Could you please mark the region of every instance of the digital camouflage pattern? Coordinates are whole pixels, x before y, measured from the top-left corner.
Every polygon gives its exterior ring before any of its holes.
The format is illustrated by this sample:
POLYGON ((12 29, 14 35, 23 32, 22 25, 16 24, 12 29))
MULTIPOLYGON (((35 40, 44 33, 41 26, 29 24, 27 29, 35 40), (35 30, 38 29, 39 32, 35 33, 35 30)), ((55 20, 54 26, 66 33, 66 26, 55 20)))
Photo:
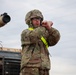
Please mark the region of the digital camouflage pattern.
POLYGON ((24 30, 21 35, 22 49, 22 59, 21 63, 22 69, 24 66, 33 67, 39 67, 43 69, 50 69, 50 66, 49 53, 46 47, 43 43, 40 38, 42 37, 40 36, 44 36, 47 41, 49 45, 49 46, 53 46, 54 45, 58 42, 60 38, 60 34, 59 34, 58 30, 54 29, 56 28, 51 28, 49 32, 45 29, 47 28, 41 27, 37 27, 39 28, 35 28, 33 31, 27 30, 29 29, 24 30))
POLYGON ((34 67, 36 68, 29 67, 25 67, 20 74, 21 75, 49 75, 49 70, 47 69, 43 70, 45 69, 41 69, 34 67))
MULTIPOLYGON (((26 68, 38 68, 43 70, 47 70, 45 69, 49 70, 51 66, 50 67, 51 62, 50 64, 49 54, 48 50, 45 45, 41 40, 41 36, 43 36, 46 40, 47 41, 49 46, 53 46, 57 44, 60 38, 60 34, 58 30, 52 27, 49 31, 44 27, 40 26, 41 27, 34 28, 33 25, 31 23, 31 16, 37 17, 41 17, 43 21, 43 17, 40 11, 36 10, 38 11, 32 10, 34 11, 31 11, 27 14, 25 19, 26 23, 27 25, 28 23, 28 26, 33 28, 35 29, 31 31, 32 30, 27 29, 23 30, 21 34, 21 38, 22 48, 22 52, 21 67, 21 71, 22 71, 26 68)), ((37 75, 38 73, 37 74, 33 74, 33 75, 37 75)))

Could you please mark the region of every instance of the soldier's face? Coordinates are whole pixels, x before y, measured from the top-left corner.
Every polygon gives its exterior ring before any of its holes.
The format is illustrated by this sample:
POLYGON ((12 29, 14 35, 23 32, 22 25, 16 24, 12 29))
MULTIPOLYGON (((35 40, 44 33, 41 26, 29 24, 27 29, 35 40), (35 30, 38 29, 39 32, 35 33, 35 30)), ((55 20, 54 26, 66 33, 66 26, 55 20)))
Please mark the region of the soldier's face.
POLYGON ((40 25, 40 20, 42 19, 38 18, 33 18, 32 21, 32 25, 33 23, 34 27, 39 27, 40 25))

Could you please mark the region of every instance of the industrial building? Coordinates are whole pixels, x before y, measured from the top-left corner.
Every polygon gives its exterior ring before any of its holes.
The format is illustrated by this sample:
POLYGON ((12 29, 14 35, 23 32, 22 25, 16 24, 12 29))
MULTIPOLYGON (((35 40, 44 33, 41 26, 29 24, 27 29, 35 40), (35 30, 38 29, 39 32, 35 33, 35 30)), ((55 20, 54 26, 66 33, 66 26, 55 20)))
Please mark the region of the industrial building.
POLYGON ((20 71, 20 67, 21 55, 21 49, 8 48, 0 47, 0 75, 19 75, 20 71))

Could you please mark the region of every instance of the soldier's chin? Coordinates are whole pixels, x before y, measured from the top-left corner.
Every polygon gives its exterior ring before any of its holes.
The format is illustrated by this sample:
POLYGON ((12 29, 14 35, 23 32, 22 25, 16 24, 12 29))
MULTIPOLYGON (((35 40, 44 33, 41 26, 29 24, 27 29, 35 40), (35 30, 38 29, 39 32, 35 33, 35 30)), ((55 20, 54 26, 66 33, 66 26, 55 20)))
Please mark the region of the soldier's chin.
POLYGON ((40 26, 41 25, 35 25, 34 28, 36 28, 40 26))

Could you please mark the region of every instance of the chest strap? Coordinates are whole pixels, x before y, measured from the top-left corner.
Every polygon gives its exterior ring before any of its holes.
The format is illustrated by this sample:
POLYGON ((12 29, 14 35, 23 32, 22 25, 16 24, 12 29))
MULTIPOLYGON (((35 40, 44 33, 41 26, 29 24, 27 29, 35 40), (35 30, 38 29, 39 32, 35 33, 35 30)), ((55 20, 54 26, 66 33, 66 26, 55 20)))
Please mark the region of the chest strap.
MULTIPOLYGON (((41 41, 45 44, 46 48, 48 48, 48 43, 44 37, 42 35, 41 37, 41 41)), ((28 30, 35 30, 32 28, 28 28, 28 30)))

